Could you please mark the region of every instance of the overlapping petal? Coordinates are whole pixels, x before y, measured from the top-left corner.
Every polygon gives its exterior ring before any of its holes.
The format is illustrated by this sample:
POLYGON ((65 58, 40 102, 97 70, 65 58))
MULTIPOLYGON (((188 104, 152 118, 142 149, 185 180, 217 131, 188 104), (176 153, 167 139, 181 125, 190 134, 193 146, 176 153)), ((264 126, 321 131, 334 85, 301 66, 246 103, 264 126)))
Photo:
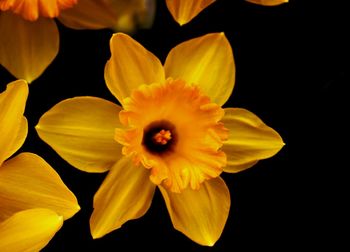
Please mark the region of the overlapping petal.
POLYGON ((47 208, 52 210, 67 219, 74 215, 80 208, 74 195, 65 185, 59 176, 50 165, 46 163, 43 159, 36 155, 31 153, 22 153, 17 156, 3 163, 0 169, 0 221, 5 219, 17 212, 32 208, 47 208))
POLYGON ((107 86, 114 96, 122 103, 124 98, 130 96, 131 92, 142 84, 150 84, 155 82, 162 83, 165 81, 164 71, 161 63, 157 57, 147 50, 140 44, 129 36, 122 33, 117 33, 112 36, 110 43, 111 53, 111 58, 107 63, 105 69, 105 79, 107 86))
POLYGON ((274 6, 289 2, 289 0, 247 0, 245 1, 261 5, 268 6, 274 6))
POLYGON ((91 0, 87 1, 79 1, 77 5, 73 8, 63 11, 59 17, 59 20, 66 26, 75 29, 94 29, 111 28, 117 30, 130 32, 139 24, 148 26, 153 21, 154 9, 154 5, 153 1, 131 0, 126 1, 124 0, 91 0))
POLYGON ((76 4, 78 0, 49 0, 51 1, 43 0, 0 0, 0 11, 11 11, 16 14, 29 21, 36 21, 40 17, 54 18, 57 17, 62 9, 71 8, 75 4, 76 4))
POLYGON ((169 10, 174 19, 181 25, 183 25, 187 23, 193 19, 195 17, 204 9, 214 2, 216 1, 214 0, 166 0, 166 3, 169 10))
POLYGON ((164 66, 166 77, 178 78, 184 80, 188 83, 198 85, 203 92, 211 98, 213 102, 222 105, 227 101, 231 94, 234 86, 235 76, 235 66, 231 47, 227 39, 223 33, 212 33, 182 43, 173 48, 168 55, 164 66))
POLYGON ((18 79, 24 79, 30 83, 42 74, 58 53, 59 45, 59 35, 54 19, 40 18, 34 22, 29 22, 10 12, 1 12, 0 17, 0 64, 2 65, 18 79))
POLYGON ((2 162, 8 158, 21 147, 26 137, 27 133, 27 122, 23 115, 28 94, 28 86, 26 82, 22 80, 18 80, 8 84, 7 88, 4 92, 0 94, 0 135, 1 133, 0 142, 0 167, 2 162))
MULTIPOLYGON (((10 147, 7 149, 7 154, 6 152, 5 157, 9 157, 17 151, 23 144, 26 138, 28 131, 28 124, 27 119, 23 116, 22 115, 22 119, 19 125, 18 124, 19 128, 17 134, 17 135, 12 136, 15 137, 13 142, 12 146, 8 146, 10 147)), ((1 167, 1 163, 0 165, 1 167)))
POLYGON ((141 166, 135 166, 130 157, 124 157, 112 168, 98 191, 94 197, 94 211, 90 220, 91 233, 94 238, 99 238, 108 233, 116 229, 120 228, 123 224, 129 220, 138 218, 144 215, 150 206, 155 189, 155 185, 149 181, 149 170, 148 170, 141 166))
MULTIPOLYGON (((114 12, 110 5, 111 1, 93 0, 85 1, 79 1, 77 5, 73 8, 61 12, 59 19, 65 26, 75 29, 100 29, 109 27, 110 28, 114 28, 118 22, 118 16, 114 12)), ((127 2, 126 0, 122 2, 127 2)))
POLYGON ((0 224, 0 251, 6 252, 7 251, 12 252, 27 251, 25 252, 34 251, 39 251, 47 245, 47 244, 55 234, 61 227, 63 223, 63 217, 48 209, 43 209, 37 208, 35 209, 31 209, 19 212, 15 214, 0 224))
POLYGON ((65 100, 57 104, 42 116, 36 128, 40 138, 50 145, 59 155, 76 168, 89 172, 103 172, 108 170, 122 155, 121 150, 122 146, 117 143, 114 139, 114 129, 121 126, 118 118, 118 114, 121 109, 119 106, 103 99, 92 97, 78 97, 65 100))
POLYGON ((163 196, 173 224, 175 228, 187 236, 194 241, 202 245, 213 246, 220 236, 222 232, 228 216, 230 207, 230 196, 229 191, 224 181, 220 177, 204 182, 199 190, 193 190, 188 188, 180 194, 170 192, 160 186, 159 187, 163 196))
POLYGON ((283 140, 277 132, 265 124, 254 114, 244 109, 236 108, 227 108, 225 111, 225 115, 222 121, 224 123, 225 127, 229 129, 229 136, 228 140, 224 142, 222 149, 227 155, 227 165, 224 169, 225 172, 238 172, 252 166, 259 160, 268 158, 276 154, 284 145, 283 140))

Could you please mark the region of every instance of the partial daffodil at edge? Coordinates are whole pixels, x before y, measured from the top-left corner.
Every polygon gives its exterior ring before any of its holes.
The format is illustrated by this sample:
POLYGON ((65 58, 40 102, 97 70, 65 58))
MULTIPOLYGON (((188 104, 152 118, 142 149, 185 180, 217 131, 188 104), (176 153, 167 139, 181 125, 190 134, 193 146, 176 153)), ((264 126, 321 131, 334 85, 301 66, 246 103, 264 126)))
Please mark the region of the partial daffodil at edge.
POLYGON ((245 0, 248 2, 260 5, 267 6, 273 6, 280 5, 284 3, 288 3, 290 1, 288 0, 245 0))
POLYGON ((220 108, 230 97, 234 85, 235 69, 232 51, 228 41, 223 33, 213 33, 181 43, 170 51, 163 67, 159 59, 130 37, 122 33, 113 34, 110 42, 111 56, 105 67, 105 80, 109 89, 122 105, 120 106, 106 100, 94 97, 77 97, 65 100, 57 104, 42 116, 36 128, 40 138, 50 145, 58 154, 76 168, 88 172, 109 172, 100 188, 94 196, 94 209, 90 221, 91 234, 94 238, 98 238, 120 227, 129 220, 138 218, 144 215, 150 206, 156 187, 160 188, 174 227, 199 244, 211 246, 219 239, 227 219, 230 207, 230 196, 228 188, 220 176, 223 171, 231 173, 239 172, 252 166, 259 160, 273 156, 285 145, 278 133, 266 125, 254 114, 244 109, 236 108, 220 108))
MULTIPOLYGON (((202 11, 217 0, 166 0, 167 7, 175 21, 182 26, 183 25, 189 22, 194 18, 202 11)), ((269 6, 273 6, 288 2, 288 0, 245 0, 248 2, 254 3, 260 5, 269 6)))
POLYGON ((169 11, 176 22, 182 26, 183 25, 189 22, 201 12, 211 4, 215 2, 215 0, 166 0, 166 4, 169 11))
POLYGON ((7 85, 7 89, 2 93, 0 93, 0 132, 1 136, 0 141, 0 251, 9 251, 13 252, 22 251, 38 251, 45 246, 60 228, 65 220, 73 216, 80 208, 76 198, 72 192, 67 188, 59 176, 50 165, 45 162, 42 158, 32 153, 20 153, 14 157, 10 158, 22 145, 27 135, 28 128, 26 119, 23 115, 28 94, 28 84, 23 80, 18 80, 7 85))
POLYGON ((96 29, 109 28, 119 31, 125 31, 130 32, 138 25, 148 26, 152 23, 154 12, 154 5, 153 0, 144 1, 143 0, 66 0, 0 0, 0 64, 6 68, 13 75, 19 79, 24 79, 29 83, 38 78, 51 63, 58 53, 59 47, 59 33, 54 18, 58 18, 61 23, 70 28, 77 29, 96 29))

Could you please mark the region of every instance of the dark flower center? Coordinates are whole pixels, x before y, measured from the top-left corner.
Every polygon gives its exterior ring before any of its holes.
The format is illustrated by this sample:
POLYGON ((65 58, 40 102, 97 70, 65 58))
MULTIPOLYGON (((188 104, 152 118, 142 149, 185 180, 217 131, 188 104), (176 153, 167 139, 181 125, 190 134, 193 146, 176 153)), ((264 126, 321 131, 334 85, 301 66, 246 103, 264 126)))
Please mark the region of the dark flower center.
POLYGON ((175 130, 175 126, 169 122, 164 120, 160 120, 162 121, 157 121, 153 122, 147 126, 144 130, 143 138, 142 143, 147 149, 151 153, 160 155, 168 153, 174 150, 175 145, 177 141, 177 135, 175 130))

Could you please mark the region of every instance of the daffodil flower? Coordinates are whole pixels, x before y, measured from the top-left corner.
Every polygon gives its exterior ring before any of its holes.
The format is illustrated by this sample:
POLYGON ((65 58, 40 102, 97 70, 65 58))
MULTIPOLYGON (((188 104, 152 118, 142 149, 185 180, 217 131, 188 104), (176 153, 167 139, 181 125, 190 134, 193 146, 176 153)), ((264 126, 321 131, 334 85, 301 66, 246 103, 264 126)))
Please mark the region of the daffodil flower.
POLYGON ((62 157, 78 169, 88 172, 109 172, 102 185, 94 197, 94 209, 90 221, 92 236, 98 238, 122 226, 126 221, 143 216, 150 206, 156 187, 160 189, 169 212, 174 227, 199 244, 211 246, 219 239, 227 219, 230 207, 230 196, 228 188, 220 176, 223 171, 233 173, 249 168, 260 160, 273 156, 285 145, 278 133, 266 125, 254 114, 244 109, 236 108, 220 108, 230 97, 234 85, 235 68, 232 50, 228 41, 223 33, 214 33, 190 40, 177 46, 170 51, 163 67, 158 58, 129 36, 118 32, 111 38, 110 45, 112 55, 105 68, 105 78, 108 88, 119 101, 122 107, 105 100, 94 97, 78 97, 61 101, 42 116, 36 128, 39 136, 53 148, 62 157))
POLYGON ((274 6, 289 2, 289 0, 245 0, 247 1, 255 4, 267 6, 274 6))
POLYGON ((166 0, 166 3, 167 7, 175 21, 179 23, 181 26, 189 22, 195 17, 203 10, 211 4, 215 2, 215 0, 166 0))
POLYGON ((73 216, 80 208, 74 195, 65 185, 53 168, 40 157, 31 153, 21 153, 14 157, 9 159, 22 145, 27 135, 27 123, 26 119, 23 115, 28 92, 28 86, 25 81, 20 80, 8 84, 7 88, 4 92, 0 94, 0 132, 1 136, 0 141, 0 251, 38 251, 46 245, 63 224, 63 220, 67 219, 73 216))
POLYGON ((149 24, 153 17, 153 0, 143 1, 145 0, 37 0, 0 0, 0 64, 4 66, 12 75, 19 79, 24 79, 30 83, 41 75, 57 55, 59 48, 59 34, 54 18, 58 18, 65 26, 75 29, 95 29, 110 28, 123 31, 131 31, 138 24, 149 24))

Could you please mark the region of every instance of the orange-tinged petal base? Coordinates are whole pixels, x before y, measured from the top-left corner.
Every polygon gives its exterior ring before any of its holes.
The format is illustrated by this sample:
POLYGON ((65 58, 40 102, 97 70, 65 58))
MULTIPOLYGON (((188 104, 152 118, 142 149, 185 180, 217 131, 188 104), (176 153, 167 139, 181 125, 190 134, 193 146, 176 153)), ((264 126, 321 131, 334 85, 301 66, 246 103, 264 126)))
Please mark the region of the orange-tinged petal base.
POLYGON ((45 17, 54 18, 58 16, 61 10, 73 7, 79 1, 77 0, 19 0, 0 0, 0 10, 2 11, 11 10, 15 13, 21 15, 25 19, 31 21, 35 21, 41 16, 45 17))
POLYGON ((165 83, 159 84, 143 85, 133 91, 130 97, 123 100, 124 110, 119 113, 121 123, 129 127, 125 129, 116 129, 115 139, 123 145, 123 155, 133 154, 135 164, 141 163, 145 167, 151 169, 150 180, 156 184, 161 184, 173 192, 180 192, 189 186, 193 189, 199 189, 201 183, 207 179, 218 177, 226 163, 226 155, 220 149, 223 141, 227 136, 227 130, 219 122, 224 114, 224 110, 216 104, 210 102, 210 98, 202 94, 197 86, 192 86, 181 80, 168 79, 165 83))

